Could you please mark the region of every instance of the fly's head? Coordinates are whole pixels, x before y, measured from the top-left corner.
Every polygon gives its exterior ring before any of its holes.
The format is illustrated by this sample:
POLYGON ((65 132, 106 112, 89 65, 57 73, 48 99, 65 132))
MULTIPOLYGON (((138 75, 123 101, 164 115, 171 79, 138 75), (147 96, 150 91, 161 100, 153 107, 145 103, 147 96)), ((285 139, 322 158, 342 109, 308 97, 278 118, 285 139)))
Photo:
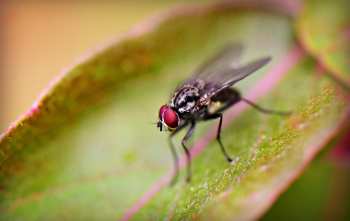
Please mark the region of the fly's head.
POLYGON ((164 126, 164 130, 167 130, 172 131, 176 129, 179 126, 180 120, 179 116, 176 111, 172 109, 169 105, 163 105, 159 110, 159 120, 157 123, 157 127, 162 131, 164 126))

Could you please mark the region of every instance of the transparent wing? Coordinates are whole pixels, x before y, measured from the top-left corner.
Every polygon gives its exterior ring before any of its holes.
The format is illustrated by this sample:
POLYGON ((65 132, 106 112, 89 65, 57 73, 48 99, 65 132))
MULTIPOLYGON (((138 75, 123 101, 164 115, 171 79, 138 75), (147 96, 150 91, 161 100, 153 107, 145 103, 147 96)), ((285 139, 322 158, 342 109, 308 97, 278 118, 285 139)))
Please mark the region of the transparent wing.
POLYGON ((242 44, 230 44, 225 47, 217 54, 208 60, 196 70, 192 76, 177 87, 179 89, 186 84, 192 84, 198 80, 203 80, 206 85, 204 93, 206 93, 212 96, 224 89, 233 85, 237 82, 243 79, 262 67, 268 63, 272 59, 269 57, 264 57, 256 60, 245 65, 238 65, 241 56, 243 51, 242 44))
POLYGON ((213 85, 206 88, 208 88, 208 92, 210 97, 213 96, 224 89, 230 87, 236 83, 237 82, 243 79, 256 71, 268 63, 271 59, 270 57, 264 57, 237 68, 233 68, 231 69, 229 68, 224 71, 217 73, 217 80, 212 83, 211 84, 210 79, 207 79, 206 82, 209 85, 213 85))
POLYGON ((193 77, 202 78, 207 78, 211 76, 213 77, 214 74, 223 70, 227 68, 228 67, 232 67, 238 63, 242 54, 243 50, 243 46, 240 44, 236 43, 234 44, 230 44, 225 47, 218 52, 220 53, 218 53, 209 59, 205 62, 194 72, 193 77))
POLYGON ((179 85, 178 85, 177 89, 181 88, 184 84, 190 84, 194 81, 198 79, 203 80, 207 82, 211 81, 212 82, 219 82, 218 76, 215 74, 225 71, 229 67, 233 66, 234 64, 238 62, 243 50, 242 44, 235 43, 234 44, 230 44, 225 47, 212 57, 207 60, 198 68, 194 72, 191 77, 186 80, 179 85))

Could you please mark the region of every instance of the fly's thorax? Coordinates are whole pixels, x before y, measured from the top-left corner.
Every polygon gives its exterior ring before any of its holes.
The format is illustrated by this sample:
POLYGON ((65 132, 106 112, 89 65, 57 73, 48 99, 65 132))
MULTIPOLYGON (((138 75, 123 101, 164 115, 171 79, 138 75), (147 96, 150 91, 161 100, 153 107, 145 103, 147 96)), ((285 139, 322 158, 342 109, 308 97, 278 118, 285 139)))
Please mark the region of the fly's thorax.
POLYGON ((197 103, 197 102, 200 98, 200 88, 190 85, 185 85, 187 86, 183 87, 176 92, 171 101, 171 106, 180 114, 185 114, 192 113, 196 107, 197 103))

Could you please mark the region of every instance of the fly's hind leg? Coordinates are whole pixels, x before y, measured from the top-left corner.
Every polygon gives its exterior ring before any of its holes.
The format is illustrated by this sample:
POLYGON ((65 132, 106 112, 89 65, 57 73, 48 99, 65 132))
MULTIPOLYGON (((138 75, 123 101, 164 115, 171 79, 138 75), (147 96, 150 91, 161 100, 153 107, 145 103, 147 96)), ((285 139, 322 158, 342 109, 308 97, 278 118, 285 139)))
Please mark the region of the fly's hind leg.
POLYGON ((223 154, 228 162, 232 162, 233 161, 232 159, 227 152, 221 140, 221 129, 222 125, 223 115, 222 113, 217 113, 210 115, 205 118, 205 120, 218 119, 219 117, 219 123, 217 131, 216 139, 219 144, 221 150, 223 154))
POLYGON ((240 95, 238 91, 232 88, 227 88, 222 91, 213 97, 212 96, 212 101, 217 102, 221 102, 222 106, 215 111, 214 113, 209 113, 206 117, 205 115, 204 120, 206 120, 219 119, 219 123, 218 125, 216 139, 218 143, 223 154, 228 162, 232 162, 232 159, 227 152, 221 140, 221 130, 222 126, 223 116, 222 112, 233 105, 240 101, 240 95))
POLYGON ((218 101, 224 104, 216 111, 214 112, 222 112, 236 103, 240 101, 242 101, 254 108, 260 112, 266 114, 272 114, 276 115, 287 116, 291 114, 293 112, 289 111, 282 111, 269 109, 261 106, 241 96, 239 92, 233 88, 226 88, 220 92, 212 98, 212 101, 218 101))
POLYGON ((212 97, 212 101, 217 102, 221 102, 222 106, 215 111, 214 113, 209 113, 206 117, 205 115, 204 120, 218 119, 219 117, 219 124, 218 126, 216 139, 218 142, 220 146, 221 150, 228 162, 232 162, 232 159, 228 154, 221 140, 221 131, 223 116, 222 112, 235 104, 240 101, 244 101, 246 103, 250 105, 259 111, 266 114, 288 115, 292 112, 288 112, 272 110, 262 107, 254 103, 249 100, 242 97, 238 91, 232 88, 226 88, 220 92, 216 95, 212 97))
POLYGON ((241 97, 241 101, 243 101, 251 106, 262 113, 267 114, 272 114, 276 115, 287 116, 291 114, 293 112, 289 111, 283 111, 268 109, 264 107, 262 107, 249 100, 245 98, 241 97))

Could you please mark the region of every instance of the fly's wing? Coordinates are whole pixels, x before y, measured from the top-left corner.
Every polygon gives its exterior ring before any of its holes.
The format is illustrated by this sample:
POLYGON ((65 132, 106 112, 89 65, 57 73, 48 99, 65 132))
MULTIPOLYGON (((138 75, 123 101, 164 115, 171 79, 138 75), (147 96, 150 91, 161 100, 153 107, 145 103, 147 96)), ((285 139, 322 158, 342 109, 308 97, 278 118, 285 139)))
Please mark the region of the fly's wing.
MULTIPOLYGON (((271 59, 270 57, 263 57, 247 64, 246 65, 234 68, 228 68, 222 71, 223 72, 218 72, 216 77, 216 81, 214 81, 214 88, 210 90, 210 92, 209 97, 213 96, 224 89, 232 86, 237 82, 243 79, 256 71, 261 68, 268 63, 271 59)), ((209 81, 210 83, 210 79, 206 79, 209 81)))
POLYGON ((209 80, 212 82, 219 82, 218 76, 215 74, 226 71, 228 67, 232 66, 239 61, 242 53, 243 49, 242 45, 237 43, 227 45, 215 55, 203 63, 199 68, 195 70, 191 77, 186 80, 176 87, 177 89, 181 88, 183 85, 190 84, 194 81, 198 79, 204 80, 205 82, 209 82, 209 80))
POLYGON ((243 51, 243 47, 241 44, 235 43, 236 44, 232 44, 228 45, 219 51, 219 53, 209 59, 205 62, 194 72, 193 77, 200 78, 206 78, 213 77, 213 76, 216 72, 220 72, 220 70, 223 70, 228 67, 237 64, 239 61, 243 51))
POLYGON ((239 81, 243 79, 262 67, 268 63, 272 59, 269 57, 264 57, 256 60, 245 65, 238 66, 238 62, 242 53, 243 49, 242 45, 238 44, 232 44, 225 46, 221 51, 198 68, 191 77, 178 86, 176 90, 187 84, 195 84, 199 80, 204 81, 205 87, 203 93, 207 94, 209 97, 213 96, 226 88, 230 87, 239 81))

